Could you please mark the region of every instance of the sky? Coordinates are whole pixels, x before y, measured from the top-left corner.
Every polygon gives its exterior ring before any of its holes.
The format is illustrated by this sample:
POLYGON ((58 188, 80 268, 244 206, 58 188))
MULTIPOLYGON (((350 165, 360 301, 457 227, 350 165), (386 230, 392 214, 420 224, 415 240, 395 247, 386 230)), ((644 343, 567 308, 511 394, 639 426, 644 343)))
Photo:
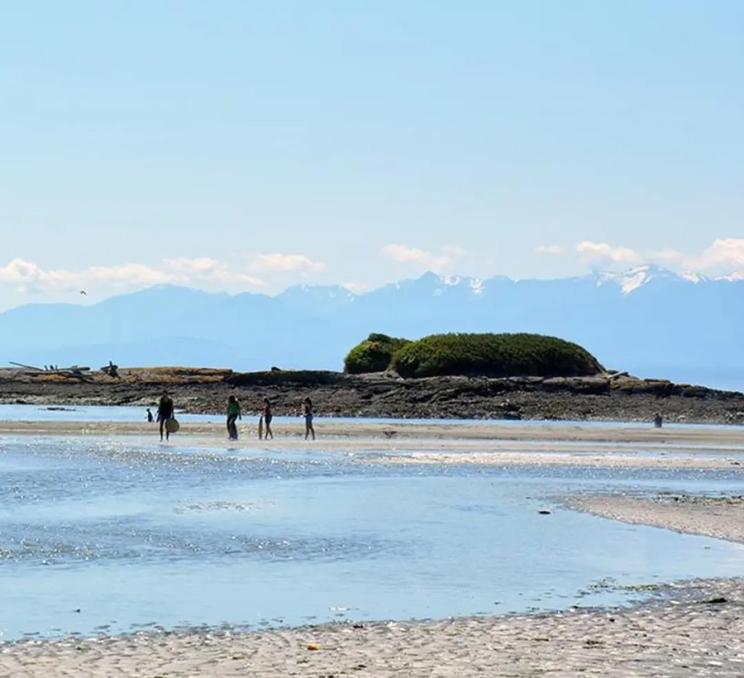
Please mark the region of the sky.
POLYGON ((737 0, 512 1, 476 0, 203 2, 156 0, 30 1, 0 5, 0 310, 31 302, 86 302, 159 283, 184 284, 211 290, 277 292, 292 284, 343 284, 356 292, 424 272, 522 278, 578 275, 596 269, 630 267, 650 262, 713 276, 744 273, 744 3, 737 0))

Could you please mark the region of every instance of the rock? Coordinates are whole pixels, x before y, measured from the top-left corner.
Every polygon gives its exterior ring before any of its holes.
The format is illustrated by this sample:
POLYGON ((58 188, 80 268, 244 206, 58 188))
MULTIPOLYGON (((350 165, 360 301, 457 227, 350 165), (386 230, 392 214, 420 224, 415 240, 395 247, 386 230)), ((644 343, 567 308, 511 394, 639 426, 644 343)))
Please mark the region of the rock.
POLYGON ((718 596, 720 597, 714 597, 707 600, 701 601, 702 604, 723 604, 729 601, 725 597, 721 596, 718 596))
POLYGON ((420 379, 404 379, 382 375, 349 376, 342 373, 292 370, 243 374, 230 371, 177 368, 169 371, 121 368, 118 383, 106 377, 90 383, 36 382, 5 378, 0 369, 0 402, 21 404, 34 403, 41 406, 119 404, 150 404, 163 387, 167 387, 177 405, 189 412, 222 413, 228 394, 237 394, 246 413, 257 411, 264 396, 273 400, 275 415, 295 415, 304 397, 311 396, 317 415, 418 418, 450 418, 535 419, 628 421, 649 422, 655 412, 661 412, 666 422, 741 423, 744 419, 744 394, 674 384, 664 380, 644 380, 622 375, 570 378, 511 377, 507 378, 440 377, 420 379))
POLYGON ((701 398, 706 397, 708 393, 708 389, 704 387, 700 386, 686 385, 679 386, 681 396, 687 398, 701 398))

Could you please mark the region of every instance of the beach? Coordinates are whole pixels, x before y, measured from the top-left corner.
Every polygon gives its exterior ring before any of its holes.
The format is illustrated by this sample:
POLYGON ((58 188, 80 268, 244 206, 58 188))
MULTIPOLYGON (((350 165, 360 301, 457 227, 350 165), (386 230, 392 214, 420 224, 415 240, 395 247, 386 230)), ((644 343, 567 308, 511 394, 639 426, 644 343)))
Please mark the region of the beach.
MULTIPOLYGON (((590 609, 575 606, 562 612, 476 616, 419 621, 346 622, 249 632, 228 628, 188 628, 169 631, 156 629, 110 636, 105 634, 69 636, 59 640, 27 639, 0 645, 0 676, 394 676, 572 676, 741 676, 744 672, 744 578, 638 584, 638 604, 616 608, 590 609)), ((726 470, 744 478, 744 432, 736 428, 667 428, 575 425, 381 424, 322 421, 316 426, 323 441, 304 442, 299 423, 277 428, 277 440, 258 443, 251 423, 245 422, 241 441, 229 444, 238 451, 275 445, 290 454, 322 444, 326 453, 357 456, 367 463, 438 465, 443 468, 456 464, 521 466, 540 465, 604 467, 610 469, 646 468, 726 470)), ((630 492, 565 498, 566 506, 616 520, 743 542, 744 502, 740 497, 651 496, 630 492)), ((103 440, 113 436, 134 441, 152 438, 156 430, 143 423, 7 422, 0 424, 0 435, 7 439, 88 437, 103 440)), ((208 456, 216 445, 227 446, 223 421, 184 424, 179 434, 161 448, 166 452, 186 443, 208 456)))

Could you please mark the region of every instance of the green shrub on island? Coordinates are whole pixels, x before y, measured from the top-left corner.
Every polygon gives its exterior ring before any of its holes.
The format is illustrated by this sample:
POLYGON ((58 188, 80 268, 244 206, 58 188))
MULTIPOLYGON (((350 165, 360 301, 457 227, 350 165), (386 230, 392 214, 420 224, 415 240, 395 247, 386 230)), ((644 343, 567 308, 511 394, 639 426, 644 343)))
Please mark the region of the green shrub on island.
POLYGON ((395 352, 392 366, 402 377, 423 377, 457 375, 493 377, 526 376, 580 376, 593 375, 603 371, 602 366, 590 353, 578 345, 555 337, 521 333, 517 334, 451 334, 433 335, 408 343, 395 352))
POLYGON ((366 339, 351 349, 347 355, 344 362, 345 372, 352 374, 359 374, 384 371, 390 367, 394 353, 410 342, 405 339, 396 338, 377 333, 372 333, 366 339))

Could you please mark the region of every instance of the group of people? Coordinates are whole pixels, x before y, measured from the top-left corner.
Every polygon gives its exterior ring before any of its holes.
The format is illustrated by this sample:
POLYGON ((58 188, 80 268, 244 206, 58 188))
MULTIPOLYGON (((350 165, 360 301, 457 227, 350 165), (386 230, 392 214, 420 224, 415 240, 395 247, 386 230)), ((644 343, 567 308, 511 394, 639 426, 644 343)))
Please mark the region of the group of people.
MULTIPOLYGON (((161 441, 169 439, 169 434, 174 431, 175 413, 174 404, 168 393, 164 393, 158 402, 157 417, 161 441)), ((226 414, 227 415, 226 426, 229 440, 238 440, 237 420, 242 420, 240 403, 234 395, 229 395, 226 414)), ((258 432, 259 439, 269 440, 274 438, 271 426, 273 417, 271 401, 264 397, 259 421, 258 432)), ((301 415, 304 419, 305 427, 305 441, 309 438, 315 441, 315 432, 313 422, 314 415, 312 400, 308 397, 303 400, 301 415)), ((149 423, 155 419, 149 407, 147 408, 147 417, 149 423)))

